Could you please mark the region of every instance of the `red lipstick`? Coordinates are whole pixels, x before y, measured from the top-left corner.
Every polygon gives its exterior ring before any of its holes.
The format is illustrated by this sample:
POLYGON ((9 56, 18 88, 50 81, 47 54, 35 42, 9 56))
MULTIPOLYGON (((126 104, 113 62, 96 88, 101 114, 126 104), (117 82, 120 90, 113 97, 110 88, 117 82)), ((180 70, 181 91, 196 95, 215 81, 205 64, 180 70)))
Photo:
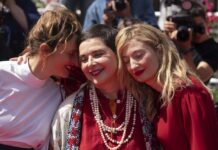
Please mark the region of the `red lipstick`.
POLYGON ((139 76, 145 71, 143 70, 137 70, 139 71, 134 71, 134 75, 139 76))

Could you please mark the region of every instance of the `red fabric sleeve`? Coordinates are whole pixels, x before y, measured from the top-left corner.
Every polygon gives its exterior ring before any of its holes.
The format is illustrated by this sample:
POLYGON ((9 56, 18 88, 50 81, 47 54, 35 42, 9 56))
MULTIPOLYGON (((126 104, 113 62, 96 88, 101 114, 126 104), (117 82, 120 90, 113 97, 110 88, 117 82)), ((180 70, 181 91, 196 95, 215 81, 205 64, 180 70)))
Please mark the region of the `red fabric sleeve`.
POLYGON ((182 92, 181 103, 181 109, 183 120, 185 132, 186 137, 187 135, 188 142, 190 142, 190 149, 193 150, 217 150, 218 148, 218 127, 216 115, 214 105, 212 100, 209 94, 203 87, 199 88, 193 87, 188 87, 182 92))

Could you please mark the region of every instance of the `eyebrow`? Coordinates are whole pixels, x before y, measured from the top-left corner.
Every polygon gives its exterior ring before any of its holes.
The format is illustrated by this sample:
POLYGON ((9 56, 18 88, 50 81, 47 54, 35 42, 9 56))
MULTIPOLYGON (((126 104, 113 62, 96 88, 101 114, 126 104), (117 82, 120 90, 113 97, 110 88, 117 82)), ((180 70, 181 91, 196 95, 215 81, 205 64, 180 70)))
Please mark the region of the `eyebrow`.
POLYGON ((94 50, 88 54, 92 53, 91 54, 99 51, 103 51, 103 49, 96 49, 98 50, 94 50))

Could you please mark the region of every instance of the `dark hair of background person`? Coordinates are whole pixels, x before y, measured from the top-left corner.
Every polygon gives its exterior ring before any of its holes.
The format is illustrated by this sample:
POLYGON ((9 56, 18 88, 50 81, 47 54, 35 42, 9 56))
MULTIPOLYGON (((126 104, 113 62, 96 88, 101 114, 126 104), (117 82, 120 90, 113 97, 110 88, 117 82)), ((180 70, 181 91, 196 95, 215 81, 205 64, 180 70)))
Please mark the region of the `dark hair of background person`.
MULTIPOLYGON (((9 58, 18 56, 23 50, 25 46, 25 41, 27 33, 15 19, 10 11, 5 11, 2 7, 1 9, 0 17, 1 21, 0 28, 1 32, 0 51, 0 60, 8 60, 9 58)), ((39 18, 40 16, 34 3, 30 0, 15 0, 17 6, 21 8, 24 13, 25 14, 28 25, 28 31, 29 31, 39 18)), ((0 1, 4 3, 8 0, 3 0, 5 1, 0 1)))

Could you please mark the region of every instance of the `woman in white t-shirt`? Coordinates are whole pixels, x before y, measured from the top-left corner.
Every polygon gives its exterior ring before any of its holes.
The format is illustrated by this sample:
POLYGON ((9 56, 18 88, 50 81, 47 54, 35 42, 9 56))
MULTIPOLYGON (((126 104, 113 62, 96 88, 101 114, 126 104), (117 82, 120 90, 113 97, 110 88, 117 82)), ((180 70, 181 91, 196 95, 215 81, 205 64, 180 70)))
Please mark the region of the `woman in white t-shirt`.
POLYGON ((61 101, 62 97, 61 91, 59 87, 51 77, 62 78, 68 77, 74 66, 78 65, 76 52, 77 48, 77 39, 81 29, 79 22, 74 14, 67 10, 60 10, 56 11, 49 11, 43 14, 30 32, 27 43, 27 48, 29 52, 28 61, 20 65, 18 65, 16 61, 8 61, 0 62, 0 150, 23 150, 28 149, 47 150, 49 145, 50 125, 54 114, 61 101))

